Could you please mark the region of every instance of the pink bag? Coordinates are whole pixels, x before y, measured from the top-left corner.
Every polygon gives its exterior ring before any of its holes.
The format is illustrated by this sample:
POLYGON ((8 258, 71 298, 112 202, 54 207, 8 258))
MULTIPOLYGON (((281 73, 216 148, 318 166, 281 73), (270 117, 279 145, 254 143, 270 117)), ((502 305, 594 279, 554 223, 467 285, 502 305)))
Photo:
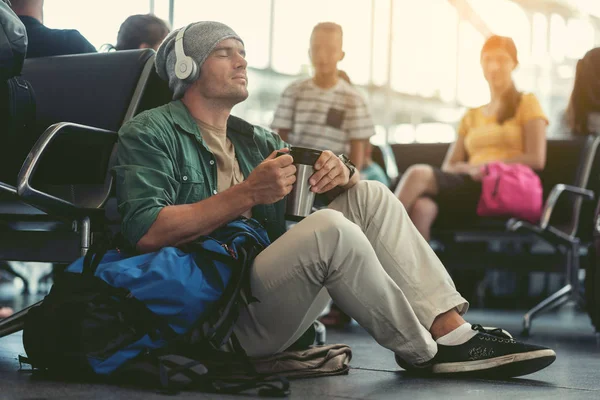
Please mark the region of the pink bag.
POLYGON ((534 223, 538 222, 542 214, 543 190, 539 176, 528 166, 521 164, 505 164, 501 162, 492 162, 483 167, 482 190, 476 213, 480 216, 497 216, 516 217, 534 223))

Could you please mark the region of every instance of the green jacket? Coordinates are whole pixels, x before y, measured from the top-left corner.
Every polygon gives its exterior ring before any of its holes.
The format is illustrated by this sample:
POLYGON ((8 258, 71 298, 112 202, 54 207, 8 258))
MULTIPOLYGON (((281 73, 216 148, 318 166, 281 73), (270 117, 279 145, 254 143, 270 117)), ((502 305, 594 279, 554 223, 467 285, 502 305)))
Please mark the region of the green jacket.
MULTIPOLYGON (((122 126, 119 132, 116 172, 116 186, 119 211, 122 217, 122 232, 132 245, 136 244, 147 232, 156 219, 160 210, 165 206, 196 203, 217 193, 217 167, 215 158, 204 142, 198 125, 183 103, 178 100, 157 108, 143 112, 122 126)), ((266 129, 253 125, 231 115, 227 125, 227 135, 234 146, 241 171, 245 177, 273 151, 288 146, 278 135, 266 129)), ((272 204, 255 206, 252 210, 253 217, 265 227, 271 240, 275 240, 285 232, 284 200, 272 204)))

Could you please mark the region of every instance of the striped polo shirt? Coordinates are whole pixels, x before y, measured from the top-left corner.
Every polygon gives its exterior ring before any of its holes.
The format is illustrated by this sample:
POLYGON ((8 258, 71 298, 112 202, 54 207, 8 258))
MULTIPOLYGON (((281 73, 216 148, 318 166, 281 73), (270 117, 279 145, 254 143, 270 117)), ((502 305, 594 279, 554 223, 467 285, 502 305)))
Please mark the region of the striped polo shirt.
POLYGON ((310 79, 295 82, 286 88, 282 95, 271 126, 272 129, 287 129, 291 131, 287 141, 293 145, 331 151, 335 154, 343 153, 348 154, 350 149, 350 140, 369 139, 374 133, 374 127, 369 110, 362 96, 352 85, 341 79, 332 88, 324 89, 320 88, 310 79))

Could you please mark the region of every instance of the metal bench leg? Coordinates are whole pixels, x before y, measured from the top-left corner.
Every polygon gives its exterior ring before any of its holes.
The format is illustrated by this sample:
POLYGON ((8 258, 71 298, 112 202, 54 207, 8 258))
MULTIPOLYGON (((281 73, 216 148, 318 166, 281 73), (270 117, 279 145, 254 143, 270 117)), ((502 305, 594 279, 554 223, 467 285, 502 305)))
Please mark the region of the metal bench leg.
POLYGON ((85 217, 82 221, 81 228, 81 256, 85 256, 90 246, 91 238, 91 221, 89 217, 85 217))
MULTIPOLYGON (((31 308, 41 304, 43 300, 16 313, 11 316, 0 321, 0 338, 22 330, 24 327, 25 317, 31 308)), ((81 228, 81 255, 85 256, 90 246, 91 238, 91 222, 89 217, 85 217, 82 221, 81 228)))
POLYGON ((573 293, 573 287, 569 284, 568 284, 535 306, 526 313, 523 318, 523 330, 522 335, 528 337, 531 326, 531 322, 535 315, 543 311, 548 311, 557 307, 567 302, 571 297, 571 293, 573 293))
POLYGON ((535 315, 543 311, 549 311, 562 305, 571 300, 579 302, 581 297, 579 291, 579 243, 576 239, 570 245, 566 253, 566 276, 567 284, 563 287, 528 311, 523 318, 523 327, 522 336, 528 336, 530 331, 532 321, 535 315))
POLYGON ((22 330, 24 326, 25 318, 27 314, 31 308, 41 304, 43 300, 42 300, 16 313, 11 316, 0 321, 0 338, 22 330))
MULTIPOLYGON (((44 301, 42 300, 16 313, 11 316, 0 321, 0 338, 22 330, 24 327, 25 317, 31 308, 41 304, 44 301)), ((91 222, 89 217, 85 217, 82 221, 81 230, 81 255, 85 256, 90 246, 91 238, 91 222)))

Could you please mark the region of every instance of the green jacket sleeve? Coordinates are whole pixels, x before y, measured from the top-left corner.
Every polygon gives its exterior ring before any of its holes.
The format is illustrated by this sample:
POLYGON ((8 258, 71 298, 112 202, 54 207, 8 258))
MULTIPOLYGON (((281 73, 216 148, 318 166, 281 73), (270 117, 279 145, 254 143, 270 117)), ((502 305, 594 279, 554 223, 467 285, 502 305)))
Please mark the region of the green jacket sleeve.
POLYGON ((170 156, 169 146, 158 128, 142 121, 133 120, 122 127, 119 133, 119 138, 117 154, 117 166, 115 167, 118 208, 122 218, 122 233, 134 247, 148 231, 163 207, 175 204, 180 183, 175 179, 174 165, 170 156))

